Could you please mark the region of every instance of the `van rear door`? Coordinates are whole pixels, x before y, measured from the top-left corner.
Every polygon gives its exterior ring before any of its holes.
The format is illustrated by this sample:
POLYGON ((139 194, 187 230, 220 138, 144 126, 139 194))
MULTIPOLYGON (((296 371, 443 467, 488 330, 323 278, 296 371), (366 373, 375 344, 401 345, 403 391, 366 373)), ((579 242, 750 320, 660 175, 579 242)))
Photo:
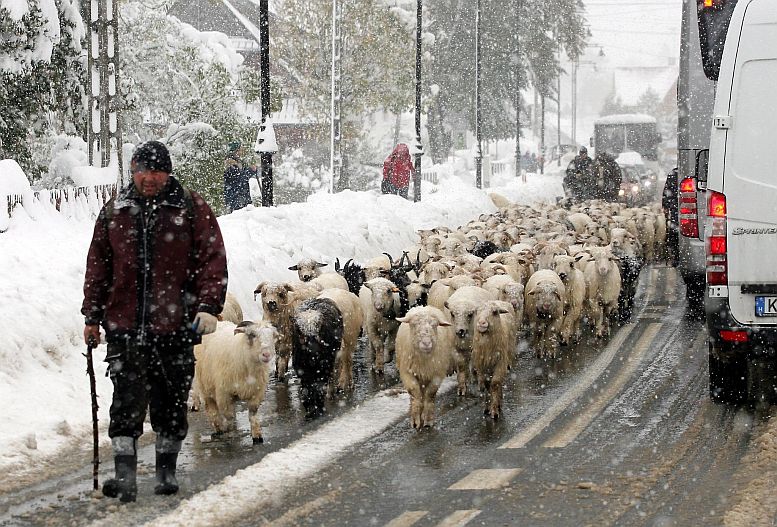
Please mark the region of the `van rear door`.
MULTIPOLYGON (((723 176, 723 192, 726 196, 728 220, 727 229, 729 300, 732 316, 741 323, 764 325, 777 324, 777 313, 764 313, 763 306, 777 308, 777 100, 774 89, 777 84, 777 11, 774 0, 751 0, 745 12, 731 86, 731 94, 728 124, 722 121, 715 125, 721 128, 729 127, 726 133, 723 176)), ((729 39, 727 47, 735 43, 729 39)))

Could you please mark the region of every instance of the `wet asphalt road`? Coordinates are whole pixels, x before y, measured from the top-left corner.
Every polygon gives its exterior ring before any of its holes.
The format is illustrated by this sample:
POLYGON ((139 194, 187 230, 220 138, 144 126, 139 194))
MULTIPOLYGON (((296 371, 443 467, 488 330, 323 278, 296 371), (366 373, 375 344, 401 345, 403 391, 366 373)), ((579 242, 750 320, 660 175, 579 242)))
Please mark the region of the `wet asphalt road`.
MULTIPOLYGON (((607 342, 586 339, 576 347, 563 349, 560 360, 548 363, 536 359, 523 342, 505 393, 504 418, 496 422, 482 416, 482 403, 475 395, 460 399, 452 390, 437 399, 438 416, 435 428, 414 432, 405 418, 358 446, 278 501, 241 520, 238 525, 389 525, 393 527, 487 525, 721 525, 723 513, 730 507, 737 469, 760 422, 745 410, 711 404, 707 397, 707 351, 703 324, 687 313, 682 282, 674 269, 659 266, 643 270, 633 321, 617 330, 607 342)), ((390 366, 384 379, 374 376, 366 366, 362 348, 356 362, 354 395, 332 403, 328 417, 306 422, 299 407, 295 385, 272 384, 260 411, 266 443, 252 446, 245 411, 238 414, 240 433, 213 441, 203 414, 191 414, 191 430, 181 457, 181 494, 171 499, 152 496, 153 445, 149 443, 140 451, 140 492, 138 503, 118 508, 115 501, 90 498, 91 470, 87 451, 77 451, 62 462, 69 470, 0 496, 0 525, 87 525, 119 510, 124 525, 141 524, 175 508, 179 502, 292 443, 379 391, 399 383, 395 368, 390 366)), ((101 481, 110 475, 110 459, 101 469, 101 481)))

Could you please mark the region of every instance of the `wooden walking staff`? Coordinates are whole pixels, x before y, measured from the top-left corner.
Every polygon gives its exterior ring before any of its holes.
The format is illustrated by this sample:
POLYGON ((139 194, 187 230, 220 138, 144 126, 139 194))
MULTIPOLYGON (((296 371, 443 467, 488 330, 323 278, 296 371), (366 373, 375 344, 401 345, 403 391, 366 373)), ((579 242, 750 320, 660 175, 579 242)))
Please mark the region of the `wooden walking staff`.
POLYGON ((93 361, 93 349, 97 346, 97 342, 92 338, 90 338, 85 356, 87 360, 87 371, 90 381, 91 400, 93 433, 93 489, 98 491, 99 445, 98 416, 98 411, 99 407, 97 402, 96 383, 96 379, 93 361))

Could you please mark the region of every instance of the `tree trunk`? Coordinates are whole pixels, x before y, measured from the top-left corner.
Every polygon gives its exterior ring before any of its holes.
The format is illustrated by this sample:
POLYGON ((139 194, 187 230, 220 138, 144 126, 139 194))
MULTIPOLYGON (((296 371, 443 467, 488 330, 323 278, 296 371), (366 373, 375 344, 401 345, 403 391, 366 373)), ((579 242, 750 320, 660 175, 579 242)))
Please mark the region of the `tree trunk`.
POLYGON ((430 105, 427 125, 430 144, 430 152, 433 162, 436 164, 444 163, 448 156, 452 145, 450 134, 445 130, 444 123, 444 113, 438 97, 435 97, 431 105, 430 105))

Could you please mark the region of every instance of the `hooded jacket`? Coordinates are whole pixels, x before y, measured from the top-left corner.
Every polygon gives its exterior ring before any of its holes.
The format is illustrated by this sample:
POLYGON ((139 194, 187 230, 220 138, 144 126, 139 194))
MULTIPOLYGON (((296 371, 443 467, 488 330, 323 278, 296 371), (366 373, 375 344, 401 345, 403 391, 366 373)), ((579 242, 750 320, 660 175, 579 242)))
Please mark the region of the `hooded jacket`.
POLYGON ((191 322, 196 312, 203 311, 217 316, 223 308, 227 285, 227 264, 223 239, 214 213, 198 193, 186 191, 172 175, 160 195, 150 199, 142 198, 132 183, 105 205, 98 216, 87 258, 82 311, 87 324, 103 324, 109 344, 128 337, 137 338, 140 344, 162 339, 190 338, 196 344, 196 338, 191 330, 191 322))
POLYGON ((388 158, 384 161, 383 170, 383 179, 388 181, 396 188, 404 188, 409 186, 410 180, 414 173, 414 166, 407 144, 398 144, 388 158))

